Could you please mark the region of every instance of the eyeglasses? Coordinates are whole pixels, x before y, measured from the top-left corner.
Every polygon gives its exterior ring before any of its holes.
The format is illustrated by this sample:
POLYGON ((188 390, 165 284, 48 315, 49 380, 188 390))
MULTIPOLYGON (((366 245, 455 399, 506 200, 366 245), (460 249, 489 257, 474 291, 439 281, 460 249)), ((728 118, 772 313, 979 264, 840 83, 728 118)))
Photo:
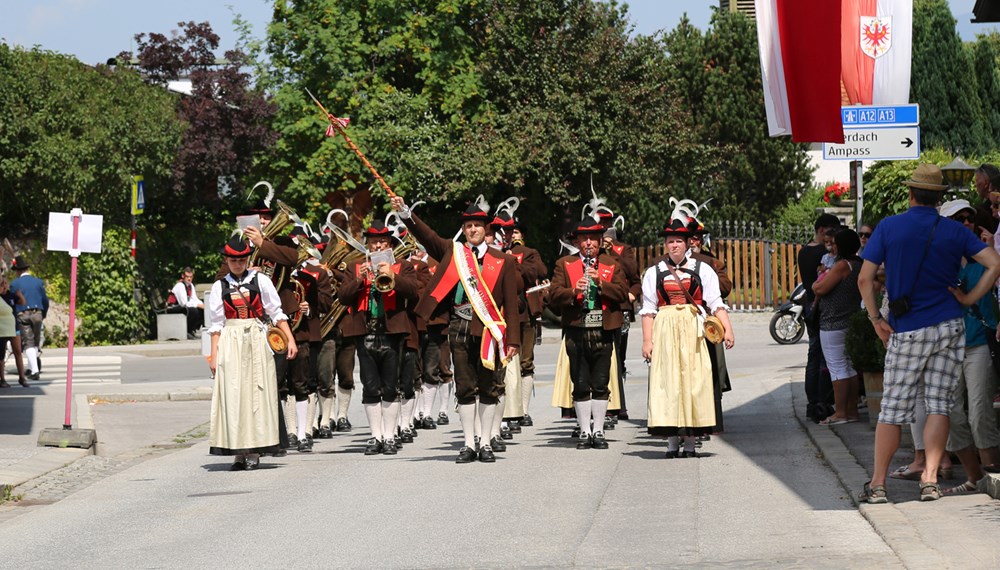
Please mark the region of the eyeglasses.
POLYGON ((872 235, 872 233, 870 232, 859 232, 858 235, 863 238, 870 238, 872 235))

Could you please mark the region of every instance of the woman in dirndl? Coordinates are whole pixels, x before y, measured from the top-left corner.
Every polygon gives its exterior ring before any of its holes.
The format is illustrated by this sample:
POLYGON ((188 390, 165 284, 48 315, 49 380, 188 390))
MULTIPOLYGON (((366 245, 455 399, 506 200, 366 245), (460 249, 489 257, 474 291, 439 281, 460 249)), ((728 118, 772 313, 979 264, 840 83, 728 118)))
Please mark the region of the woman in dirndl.
POLYGON ((642 319, 643 341, 642 355, 649 363, 648 428, 653 434, 666 434, 668 441, 667 458, 696 457, 695 445, 698 436, 711 434, 716 422, 711 360, 704 337, 703 314, 712 314, 719 318, 725 329, 723 342, 727 348, 733 348, 734 336, 728 314, 720 293, 718 278, 713 266, 689 257, 687 238, 690 233, 686 217, 675 212, 661 234, 665 237, 667 254, 664 259, 645 271, 642 282, 642 306, 639 314, 642 319), (683 437, 683 451, 679 447, 683 437))
POLYGON ((214 283, 207 299, 206 310, 210 323, 211 347, 210 366, 215 376, 210 425, 210 454, 236 456, 231 470, 255 470, 259 465, 260 455, 279 452, 279 438, 277 381, 273 355, 267 340, 267 328, 263 321, 266 315, 283 333, 288 345, 287 358, 294 359, 297 348, 283 312, 278 294, 270 279, 247 267, 251 247, 238 236, 234 236, 222 250, 230 273, 214 283))

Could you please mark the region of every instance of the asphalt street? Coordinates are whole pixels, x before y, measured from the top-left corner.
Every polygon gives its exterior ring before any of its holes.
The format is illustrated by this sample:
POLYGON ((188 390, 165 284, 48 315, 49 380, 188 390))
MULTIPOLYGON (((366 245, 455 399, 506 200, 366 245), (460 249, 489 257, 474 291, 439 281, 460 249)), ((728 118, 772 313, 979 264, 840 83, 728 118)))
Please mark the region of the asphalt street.
MULTIPOLYGON (((608 434, 611 449, 578 451, 570 437, 571 424, 549 405, 556 344, 539 346, 537 394, 531 406, 536 426, 524 429, 494 464, 454 464, 461 441, 457 413, 449 426, 424 432, 396 456, 365 457, 361 452, 368 434, 358 398, 352 404, 353 432, 317 442, 314 453, 264 459, 260 471, 229 473, 229 459, 210 456, 205 442, 136 463, 53 503, 0 523, 3 567, 270 567, 562 567, 691 566, 714 567, 899 568, 901 562, 861 516, 792 414, 791 380, 801 375, 806 346, 776 346, 766 332, 768 314, 735 315, 737 346, 727 355, 734 389, 725 395, 726 433, 705 443, 700 459, 664 459, 665 441, 645 435, 645 365, 639 358, 638 326, 631 337, 627 395, 632 419, 608 434)), ((192 370, 197 357, 177 357, 172 370, 192 370)))

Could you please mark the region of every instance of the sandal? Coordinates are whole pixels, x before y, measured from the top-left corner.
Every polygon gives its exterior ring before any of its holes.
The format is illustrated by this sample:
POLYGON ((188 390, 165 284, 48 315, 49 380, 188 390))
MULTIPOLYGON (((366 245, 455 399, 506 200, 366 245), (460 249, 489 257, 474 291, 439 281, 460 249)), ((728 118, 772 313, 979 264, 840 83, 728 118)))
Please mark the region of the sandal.
POLYGON ((942 490, 942 495, 965 495, 979 492, 976 483, 967 480, 967 481, 960 485, 942 490))
POLYGON ((10 388, 10 385, 4 380, 0 380, 0 388, 10 388))
POLYGON ((824 425, 828 426, 845 424, 850 422, 851 420, 844 418, 838 418, 831 416, 817 423, 820 425, 824 425))
POLYGON ((920 480, 923 470, 918 471, 914 470, 910 470, 909 465, 904 465, 887 475, 891 478, 915 481, 920 480))
POLYGON ((884 504, 888 502, 886 487, 883 485, 870 486, 870 482, 864 482, 863 490, 858 497, 859 502, 871 504, 884 504))
POLYGON ((942 496, 942 492, 940 486, 937 482, 926 482, 920 484, 920 501, 932 501, 940 499, 942 496))

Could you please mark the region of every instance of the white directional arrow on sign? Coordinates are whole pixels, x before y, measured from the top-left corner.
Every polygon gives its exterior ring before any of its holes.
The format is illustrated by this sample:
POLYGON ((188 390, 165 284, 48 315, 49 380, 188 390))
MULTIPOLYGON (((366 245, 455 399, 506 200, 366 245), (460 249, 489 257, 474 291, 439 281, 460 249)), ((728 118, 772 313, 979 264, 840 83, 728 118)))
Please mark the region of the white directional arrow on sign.
POLYGON ((905 127, 889 127, 865 129, 844 129, 845 140, 843 144, 825 143, 823 149, 823 158, 829 160, 907 160, 918 159, 920 154, 920 133, 918 125, 905 127))

